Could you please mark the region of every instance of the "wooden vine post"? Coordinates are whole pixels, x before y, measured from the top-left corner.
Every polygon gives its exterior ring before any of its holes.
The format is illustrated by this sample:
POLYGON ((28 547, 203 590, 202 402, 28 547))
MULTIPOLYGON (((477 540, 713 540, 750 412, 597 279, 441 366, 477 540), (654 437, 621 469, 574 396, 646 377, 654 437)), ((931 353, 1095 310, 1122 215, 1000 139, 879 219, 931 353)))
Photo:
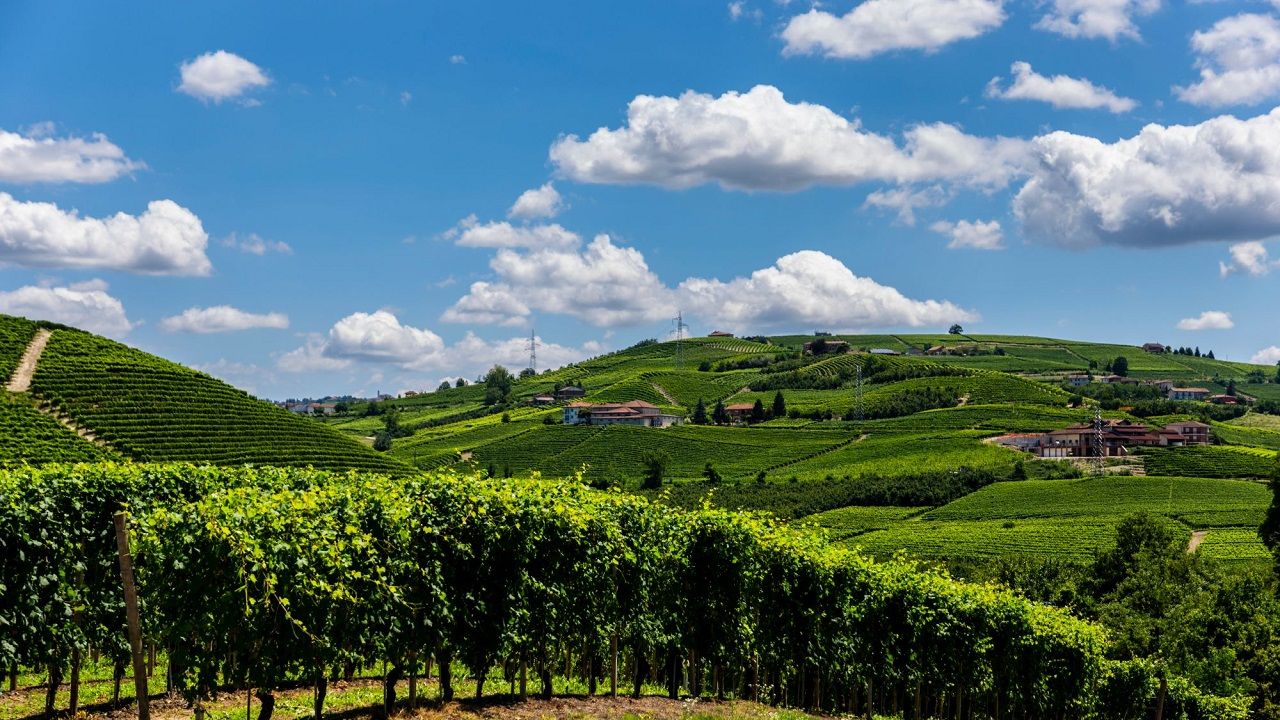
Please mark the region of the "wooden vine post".
POLYGON ((139 720, 149 720, 149 696, 148 681, 142 645, 137 595, 130 552, 126 512, 118 512, 114 516, 119 561, 125 601, 127 626, 132 656, 137 707, 139 720))

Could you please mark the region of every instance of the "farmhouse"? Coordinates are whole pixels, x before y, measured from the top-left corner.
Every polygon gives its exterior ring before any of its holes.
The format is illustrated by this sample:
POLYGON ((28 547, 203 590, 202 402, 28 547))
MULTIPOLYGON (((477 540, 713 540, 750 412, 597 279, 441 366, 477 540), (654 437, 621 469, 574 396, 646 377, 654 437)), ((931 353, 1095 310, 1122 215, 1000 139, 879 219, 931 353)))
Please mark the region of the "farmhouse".
POLYGON ((1144 352, 1161 354, 1166 351, 1166 346, 1160 343, 1153 342, 1149 342, 1142 345, 1141 348, 1144 352))
POLYGON ((583 388, 576 386, 566 386, 554 391, 554 398, 557 400, 563 400, 582 397, 586 394, 583 388))
POLYGON ((1176 401, 1205 401, 1211 394, 1207 388, 1193 387, 1185 388, 1173 387, 1168 390, 1168 399, 1176 401))
POLYGON ((1236 396, 1228 394, 1216 394, 1208 397, 1207 401, 1213 404, 1226 405, 1236 405, 1240 403, 1240 399, 1236 396))
POLYGON ((564 408, 564 423, 570 425, 580 425, 584 424, 593 426, 628 425, 663 428, 683 423, 682 416, 663 413, 660 408, 644 401, 634 400, 623 403, 612 403, 594 404, 582 402, 574 402, 564 408))
MULTIPOLYGON (((1109 457, 1127 456, 1137 447, 1177 447, 1209 444, 1209 425, 1192 421, 1173 423, 1161 428, 1153 428, 1126 420, 1104 422, 1101 433, 1102 455, 1109 457)), ((1092 423, 1081 423, 1038 436, 1019 434, 1004 436, 995 440, 998 444, 1031 453, 1040 457, 1053 459, 1093 457, 1099 434, 1092 423)))
POLYGON ((895 350, 883 348, 872 348, 869 352, 874 355, 897 356, 902 354, 895 350))
POLYGON ((532 401, 534 405, 548 405, 553 403, 557 400, 554 396, 545 394, 540 394, 533 397, 532 401))
POLYGON ((754 407, 754 403, 736 403, 725 406, 725 410, 732 422, 745 422, 749 420, 752 411, 754 407))
POLYGON ((1091 377, 1087 374, 1082 373, 1078 374, 1072 374, 1067 376, 1066 383, 1073 387, 1081 387, 1087 385, 1091 382, 1091 377))
POLYGON ((719 338, 731 338, 735 337, 733 333, 722 331, 717 330, 708 334, 708 337, 719 338))

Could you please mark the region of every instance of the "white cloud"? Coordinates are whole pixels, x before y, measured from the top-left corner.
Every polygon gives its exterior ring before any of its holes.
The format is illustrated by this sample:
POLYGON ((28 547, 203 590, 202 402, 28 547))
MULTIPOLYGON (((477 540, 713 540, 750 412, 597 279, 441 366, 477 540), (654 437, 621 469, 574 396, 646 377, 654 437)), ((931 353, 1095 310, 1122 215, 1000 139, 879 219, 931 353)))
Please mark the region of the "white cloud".
POLYGON ((1177 324, 1177 329, 1187 331, 1218 330, 1225 330, 1234 328, 1234 323, 1229 313, 1221 311, 1204 311, 1197 317, 1181 319, 1177 324))
POLYGON ((1012 63, 1013 82, 1006 88, 1001 88, 1002 78, 994 78, 988 83, 985 93, 987 97, 1011 100, 1031 100, 1047 102, 1056 108, 1106 109, 1113 113, 1125 113, 1137 106, 1137 101, 1119 96, 1109 89, 1095 85, 1088 80, 1061 75, 1049 77, 1036 73, 1029 63, 1020 61, 1012 63))
POLYGON ((1054 132, 1033 140, 1037 160, 1030 178, 1017 194, 1012 206, 1028 240, 1079 248, 1105 244, 1139 247, 1157 247, 1203 240, 1257 240, 1280 233, 1280 112, 1279 108, 1266 115, 1243 120, 1224 115, 1193 126, 1146 125, 1137 136, 1110 143, 1066 132, 1054 132))
POLYGON ((1050 11, 1038 21, 1035 27, 1071 38, 1105 38, 1113 42, 1123 37, 1138 39, 1140 34, 1134 21, 1134 17, 1149 15, 1160 9, 1162 0, 1052 0, 1050 11))
POLYGON ((758 23, 763 19, 763 12, 757 8, 749 8, 743 0, 735 0, 727 4, 730 19, 735 22, 741 19, 746 18, 758 23))
POLYGON ((122 303, 107 293, 107 284, 99 279, 66 287, 25 286, 11 291, 0 291, 0 313, 65 324, 91 332, 118 338, 126 335, 134 326, 128 319, 122 303))
POLYGON ((206 334, 257 329, 285 329, 289 327, 289 320, 286 314, 275 312, 260 314, 251 313, 229 306, 222 305, 204 308, 189 308, 179 315, 164 318, 160 324, 161 328, 170 332, 185 332, 206 334))
POLYGON ((1259 351, 1252 356, 1251 362, 1255 364, 1272 365, 1280 363, 1280 347, 1272 345, 1259 351))
POLYGON ((413 96, 410 91, 405 90, 400 93, 399 98, 401 104, 407 106, 412 102, 413 96))
POLYGON ((453 228, 443 233, 442 237, 464 247, 489 248, 574 248, 581 244, 581 237, 557 224, 523 226, 516 226, 504 221, 497 221, 486 223, 479 223, 474 215, 470 215, 463 219, 453 228))
POLYGON ((5 193, 0 193, 0 263, 29 267, 98 268, 121 270, 150 275, 208 275, 213 267, 205 254, 208 238, 198 217, 189 210, 170 200, 152 201, 142 215, 134 216, 122 213, 102 219, 82 217, 75 211, 63 211, 52 203, 22 202, 5 193))
POLYGON ((445 322, 520 324, 536 311, 565 314, 597 326, 625 325, 671 317, 675 310, 669 292, 648 267, 643 255, 636 249, 614 245, 608 235, 599 235, 583 249, 544 247, 523 252, 503 247, 489 262, 499 281, 474 283, 469 292, 441 316, 445 322))
POLYGON ((458 54, 450 55, 449 62, 456 65, 466 64, 467 61, 464 55, 458 54))
MULTIPOLYGON (((333 371, 352 368, 358 363, 391 365, 406 370, 448 370, 459 375, 473 377, 496 363, 515 368, 525 367, 528 356, 528 336, 522 336, 499 340, 485 340, 470 332, 453 345, 447 345, 432 331, 402 324, 392 312, 381 310, 371 314, 356 312, 338 321, 325 336, 311 335, 304 345, 278 358, 276 366, 287 372, 333 371)), ((539 368, 557 367, 600 353, 604 347, 593 340, 578 347, 565 346, 537 337, 539 368)))
POLYGON ((717 326, 742 331, 820 326, 834 330, 856 330, 881 327, 943 325, 956 321, 975 321, 978 316, 949 302, 909 299, 896 289, 856 275, 840 261, 821 252, 807 250, 780 257, 774 265, 726 282, 715 279, 689 278, 678 287, 681 305, 688 313, 717 326))
POLYGON ((48 126, 38 126, 25 135, 0 129, 0 182, 16 183, 57 182, 99 183, 113 180, 134 170, 144 168, 144 164, 128 158, 122 149, 109 141, 104 134, 94 134, 90 138, 74 137, 55 138, 47 136, 48 126))
POLYGON ((330 329, 324 352, 327 357, 348 360, 359 360, 411 364, 423 357, 440 352, 444 345, 442 339, 432 331, 401 324, 395 315, 385 310, 379 310, 373 313, 356 312, 340 320, 330 329))
POLYGON ((1280 267, 1280 260, 1272 260, 1269 256, 1269 251, 1261 241, 1250 241, 1242 243, 1233 244, 1229 249, 1232 261, 1219 263, 1220 275, 1224 278, 1233 273, 1240 272, 1255 276, 1262 276, 1270 273, 1272 269, 1280 267))
POLYGON ((236 233, 232 233, 221 241, 222 246, 253 255, 262 256, 269 252, 275 252, 283 254, 292 254, 292 248, 286 242, 267 240, 254 233, 242 237, 236 233))
POLYGON ((1220 20, 1207 31, 1197 31, 1190 42, 1197 56, 1196 66, 1200 69, 1201 81, 1188 86, 1175 88, 1176 93, 1183 101, 1202 106, 1252 105, 1280 96, 1280 22, 1274 16, 1261 14, 1242 14, 1220 20))
POLYGON ((933 231, 947 236, 951 239, 947 247, 953 249, 1004 250, 1002 229, 999 221, 973 221, 961 220, 957 222, 940 221, 934 223, 929 227, 933 231))
POLYGON ((560 213, 564 208, 563 198, 550 181, 540 187, 524 191, 517 199, 508 212, 509 218, 525 220, 551 218, 560 213))
POLYGON ((354 363, 350 359, 331 357, 326 354, 328 344, 323 336, 313 334, 308 336, 304 345, 281 355, 276 360, 276 365, 281 370, 292 373, 333 371, 349 368, 354 363))
POLYGON ((934 51, 952 42, 977 37, 1001 25, 1005 18, 1001 0, 865 0, 841 17, 815 8, 804 14, 792 17, 780 35, 785 42, 784 55, 821 54, 830 58, 863 59, 894 50, 913 50, 934 51))
POLYGON ((897 211, 897 221, 913 227, 916 221, 915 210, 919 208, 943 206, 951 199, 953 194, 937 184, 921 188, 910 186, 901 186, 891 189, 875 191, 869 194, 864 202, 863 208, 874 207, 897 211))
POLYGON ((913 126, 906 131, 901 147, 893 138, 864 131, 858 122, 846 119, 820 104, 788 102, 777 88, 762 84, 745 93, 728 92, 718 97, 690 91, 676 97, 637 96, 628 106, 627 126, 617 129, 600 128, 584 140, 575 135, 564 136, 551 145, 550 158, 562 176, 582 182, 613 184, 652 184, 670 188, 683 188, 713 182, 735 189, 793 191, 817 184, 848 185, 868 181, 904 183, 947 180, 980 187, 1003 187, 1026 163, 1027 142, 1006 138, 981 138, 967 135, 955 126, 942 123, 913 126))
POLYGON ((225 100, 237 98, 252 89, 269 85, 271 81, 260 67, 242 57, 222 50, 206 53, 183 63, 180 67, 181 81, 178 90, 202 101, 220 103, 225 100))

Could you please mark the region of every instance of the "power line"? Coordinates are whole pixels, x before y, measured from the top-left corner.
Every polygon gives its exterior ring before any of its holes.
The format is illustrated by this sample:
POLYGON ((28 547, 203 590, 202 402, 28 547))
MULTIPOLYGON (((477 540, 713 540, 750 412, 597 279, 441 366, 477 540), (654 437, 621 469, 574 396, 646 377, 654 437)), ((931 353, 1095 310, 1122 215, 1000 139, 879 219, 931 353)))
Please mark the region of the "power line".
POLYGON ((684 350, 683 346, 684 332, 688 327, 683 321, 682 316, 682 311, 678 311, 677 317, 673 319, 675 326, 675 363, 676 369, 682 369, 684 361, 684 350))
POLYGON ((532 328, 528 342, 529 358, 529 368, 535 376, 537 372, 537 354, 536 356, 537 340, 535 332, 532 328))
POLYGON ((1103 444, 1104 440, 1103 423, 1102 414, 1100 405, 1095 405, 1095 410, 1093 426, 1094 434, 1093 462, 1094 466, 1094 473, 1099 476, 1103 475, 1105 449, 1103 444))

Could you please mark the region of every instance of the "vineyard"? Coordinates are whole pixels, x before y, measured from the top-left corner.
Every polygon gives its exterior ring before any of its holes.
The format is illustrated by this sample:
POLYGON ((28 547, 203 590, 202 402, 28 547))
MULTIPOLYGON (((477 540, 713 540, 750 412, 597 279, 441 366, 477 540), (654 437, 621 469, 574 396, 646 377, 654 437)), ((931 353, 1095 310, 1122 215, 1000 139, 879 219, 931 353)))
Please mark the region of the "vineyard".
POLYGON ((55 330, 33 378, 32 392, 129 458, 147 461, 180 460, 225 464, 268 464, 401 472, 408 468, 331 429, 252 398, 244 392, 199 373, 99 337, 71 330, 55 330))
POLYGON ((114 453, 103 449, 80 437, 46 415, 39 412, 27 402, 8 393, 0 393, 0 427, 5 429, 0 435, 0 466, 11 467, 31 463, 56 462, 87 462, 113 459, 117 457, 114 453))
MULTIPOLYGON (((529 480, 494 482, 450 474, 398 478, 298 470, 126 465, 53 466, 0 473, 0 578, 0 626, 7 629, 0 666, 48 666, 55 689, 67 667, 92 647, 118 653, 124 625, 111 524, 115 511, 131 508, 143 633, 169 656, 173 688, 198 707, 220 691, 255 688, 264 718, 270 718, 275 688, 297 683, 313 686, 320 716, 330 676, 345 667, 385 667, 386 698, 394 700, 397 684, 434 659, 442 699, 453 697, 455 671, 474 679, 476 696, 511 677, 550 697, 560 668, 594 688, 608 676, 625 692, 665 683, 671 693, 752 698, 829 712, 890 712, 904 696, 938 713, 1085 718, 1122 705, 1133 709, 1110 717, 1143 717, 1156 690, 1151 668, 1142 662, 1107 660, 1107 638, 1099 627, 992 587, 970 586, 898 561, 873 562, 761 519, 714 510, 678 511, 618 493, 598 493, 570 484, 529 480)), ((1165 699, 1171 712, 1242 718, 1228 700, 1206 697, 1180 679, 1165 699)))
POLYGON ((1180 448, 1144 448, 1141 453, 1148 473, 1155 475, 1224 478, 1261 478, 1270 476, 1276 461, 1276 452, 1260 448, 1229 446, 1192 446, 1180 448))
POLYGON ((18 364, 21 357, 37 328, 37 323, 21 318, 4 315, 0 315, 0 385, 6 384, 18 364))

